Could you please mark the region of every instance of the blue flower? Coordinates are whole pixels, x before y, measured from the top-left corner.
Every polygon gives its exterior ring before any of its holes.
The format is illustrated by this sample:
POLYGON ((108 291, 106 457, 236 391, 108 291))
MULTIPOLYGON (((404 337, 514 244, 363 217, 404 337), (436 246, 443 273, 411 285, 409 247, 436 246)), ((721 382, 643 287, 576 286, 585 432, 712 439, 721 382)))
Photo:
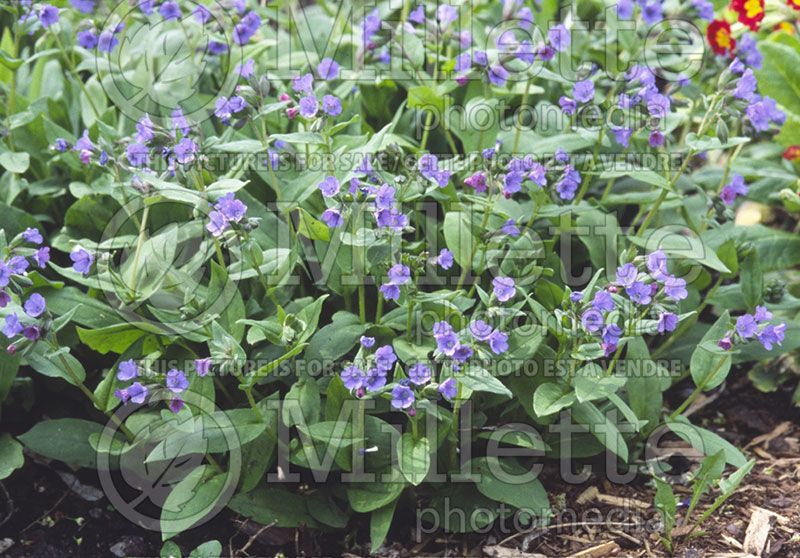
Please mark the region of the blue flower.
POLYGON ((515 282, 514 282, 513 278, 507 277, 496 277, 492 282, 494 294, 500 302, 506 302, 515 296, 516 292, 515 282))
POLYGON ((317 113, 319 109, 319 103, 316 97, 312 95, 307 95, 300 99, 299 104, 299 110, 302 117, 309 118, 313 118, 317 113))
POLYGON ((615 306, 613 299, 609 293, 604 290, 599 290, 595 295, 592 303, 592 307, 597 310, 602 311, 608 312, 614 310, 615 306))
POLYGON ((566 50, 570 44, 571 38, 570 33, 563 24, 557 24, 549 29, 548 33, 548 37, 551 47, 558 51, 562 52, 566 50))
POLYGON ((180 393, 184 391, 189 387, 189 383, 184 373, 176 369, 171 369, 166 376, 166 387, 174 393, 180 393))
POLYGON ((251 11, 245 15, 239 23, 234 27, 233 36, 234 42, 241 46, 247 43, 250 39, 258 30, 261 24, 261 19, 256 13, 251 11))
POLYGON ((593 309, 588 309, 581 315, 581 322, 584 328, 591 333, 595 333, 603 327, 604 321, 603 315, 600 311, 593 309))
POLYGON ((95 257, 87 251, 80 247, 76 247, 70 254, 70 258, 73 263, 72 267, 74 271, 83 274, 84 276, 88 276, 95 257))
POLYGON ((661 250, 656 250, 647 256, 647 263, 646 263, 648 270, 656 280, 661 281, 668 277, 667 260, 666 254, 661 250))
POLYGON ((96 34, 91 30, 82 30, 77 33, 77 41, 80 46, 88 50, 92 50, 97 46, 98 42, 98 38, 96 34))
POLYGON ((746 314, 737 318, 735 326, 736 331, 742 338, 747 339, 754 337, 758 330, 758 325, 754 316, 746 314))
POLYGON ((343 218, 338 210, 334 208, 329 208, 322 213, 321 218, 329 228, 334 228, 342 226, 344 222, 343 218))
POLYGON ((775 326, 771 325, 767 325, 757 336, 758 341, 763 345, 766 350, 772 350, 773 345, 781 345, 785 337, 786 323, 775 326))
POLYGON ((501 354, 505 352, 509 349, 508 340, 508 334, 505 333, 499 330, 494 330, 488 338, 488 342, 491 349, 494 354, 501 354))
POLYGON ((318 188, 322 193, 326 197, 332 197, 338 194, 341 186, 339 181, 333 176, 327 176, 323 181, 319 183, 318 188))
POLYGON ((70 4, 76 9, 86 14, 91 13, 94 9, 94 0, 70 0, 70 4))
POLYGON ((9 339, 11 339, 23 331, 23 327, 18 318, 16 313, 11 313, 5 317, 5 324, 2 333, 9 339))
POLYGON ((498 63, 491 66, 488 71, 488 78, 490 83, 496 86, 501 87, 505 85, 509 77, 509 73, 501 63, 498 63))
POLYGON ((485 341, 489 339, 493 332, 493 329, 491 325, 482 320, 477 320, 470 324, 470 332, 474 338, 481 341, 485 341))
POLYGON ((330 58, 324 58, 317 67, 317 75, 324 80, 333 80, 338 78, 340 70, 340 65, 330 58))
POLYGON ((431 380, 432 374, 431 370, 426 364, 418 363, 411 366, 408 371, 409 380, 416 385, 423 385, 427 383, 431 380))
POLYGON ((626 287, 626 292, 632 301, 641 305, 648 305, 652 300, 652 291, 651 287, 640 281, 634 281, 633 283, 626 287))
POLYGON ((22 234, 22 238, 27 242, 38 245, 43 242, 43 238, 41 234, 38 229, 32 228, 27 228, 22 234))
POLYGON ((593 99, 595 94, 594 83, 590 80, 577 81, 573 87, 573 96, 578 102, 587 103, 593 99))
POLYGON ((174 19, 176 20, 180 19, 181 15, 181 11, 179 5, 173 1, 169 0, 160 5, 158 12, 166 20, 174 19))
POLYGON ((26 314, 31 317, 36 318, 43 314, 46 309, 46 301, 39 293, 33 293, 24 304, 24 309, 26 314))
POLYGON ((415 401, 415 396, 413 391, 408 386, 398 385, 391 390, 391 405, 396 409, 406 409, 412 406, 415 401))
POLYGON ((663 312, 658 315, 657 328, 658 332, 663 334, 664 333, 673 331, 676 329, 678 321, 678 316, 671 312, 663 312))
POLYGON ((126 157, 130 164, 136 167, 143 167, 149 163, 149 150, 147 146, 141 143, 130 143, 126 150, 126 157))
POLYGON ((442 395, 446 399, 451 401, 457 397, 457 381, 453 378, 448 378, 443 382, 439 385, 438 390, 442 395))
POLYGON ((324 95, 322 101, 322 109, 327 115, 336 117, 342 113, 342 107, 340 99, 335 96, 331 95, 324 95))
POLYGON ((59 21, 59 12, 58 8, 48 4, 43 4, 39 12, 39 20, 44 28, 47 28, 53 25, 59 21))
POLYGON ((451 251, 444 247, 440 252, 437 258, 437 262, 439 266, 448 271, 453 265, 454 261, 454 257, 451 251))
POLYGON ((350 390, 354 390, 363 387, 365 379, 365 375, 362 370, 354 365, 351 365, 344 368, 340 375, 341 378, 345 387, 350 390))
POLYGON ((376 350, 375 355, 375 365, 379 370, 387 372, 391 370, 398 359, 390 345, 384 345, 376 350))
POLYGON ((755 96, 757 85, 757 81, 753 72, 750 68, 747 68, 737 82, 732 94, 736 98, 748 101, 752 101, 755 96))
POLYGON ((368 349, 373 347, 375 343, 375 337, 361 336, 360 341, 360 343, 363 347, 368 349))
POLYGON ((117 378, 121 381, 127 381, 131 380, 139 375, 139 370, 137 364, 133 359, 121 362, 118 367, 117 378))

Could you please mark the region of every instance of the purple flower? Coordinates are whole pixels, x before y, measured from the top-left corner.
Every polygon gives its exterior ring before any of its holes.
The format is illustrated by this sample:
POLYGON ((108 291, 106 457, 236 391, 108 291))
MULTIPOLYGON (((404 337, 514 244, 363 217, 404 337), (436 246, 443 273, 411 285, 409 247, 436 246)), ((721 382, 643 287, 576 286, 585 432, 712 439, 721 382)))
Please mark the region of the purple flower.
POLYGON ((45 312, 46 308, 46 301, 39 293, 33 293, 24 304, 24 309, 27 315, 31 317, 36 318, 45 312))
POLYGON ((665 294, 668 299, 677 301, 682 300, 688 297, 688 292, 686 288, 686 283, 685 279, 669 276, 665 279, 664 284, 665 294))
POLYGON ((29 326, 24 328, 22 333, 25 338, 33 342, 37 341, 41 336, 41 329, 37 326, 29 326))
POLYGON ((571 36, 570 38, 570 33, 563 24, 557 24, 549 29, 548 33, 548 37, 551 47, 558 51, 562 52, 566 50, 570 44, 571 36))
POLYGON ((27 228, 22 234, 22 238, 27 242, 38 245, 43 242, 43 238, 41 234, 38 229, 32 228, 27 228))
POLYGON ((438 389, 439 393, 441 393, 443 397, 450 401, 457 397, 457 383, 455 379, 451 377, 447 379, 439 385, 438 389))
POLYGON ((70 258, 73 263, 72 267, 74 271, 83 274, 84 276, 88 276, 92 265, 94 261, 92 254, 80 247, 76 247, 70 254, 70 258))
POLYGON ((508 340, 508 334, 505 333, 499 330, 494 330, 491 334, 488 339, 488 343, 491 349, 494 354, 501 354, 505 352, 509 349, 508 340))
POLYGON ((662 334, 668 332, 674 331, 676 329, 678 321, 678 316, 671 312, 661 312, 658 317, 657 328, 658 332, 662 334))
POLYGON ((225 123, 229 122, 232 115, 246 109, 248 105, 242 97, 238 96, 234 96, 229 99, 223 96, 215 100, 215 115, 225 123))
POLYGON ((347 389, 352 390, 358 389, 364 386, 365 375, 362 370, 354 365, 349 365, 343 369, 340 375, 344 385, 347 389))
POLYGON ((632 133, 632 129, 624 127, 612 127, 611 130, 617 143, 624 147, 628 147, 632 133))
POLYGON ((440 4, 436 11, 436 18, 443 29, 447 27, 458 18, 458 13, 457 9, 453 6, 448 4, 440 4))
POLYGON ((11 268, 4 262, 0 259, 0 287, 5 287, 8 285, 13 272, 11 268))
POLYGON ((533 162, 531 166, 530 171, 528 178, 535 183, 538 187, 543 187, 547 185, 546 171, 545 167, 541 164, 537 162, 533 162))
POLYGON ((0 290, 0 308, 4 308, 11 302, 11 298, 9 294, 4 290, 0 290))
POLYGON ((517 226, 515 221, 513 219, 509 219, 503 225, 500 230, 503 234, 513 237, 518 237, 520 234, 520 230, 517 226))
POLYGON ((573 91, 573 96, 578 102, 585 103, 591 101, 594 97, 595 91, 593 82, 590 80, 582 80, 574 84, 573 91))
POLYGON ((484 173, 480 172, 476 172, 476 173, 465 179, 464 183, 474 189, 476 193, 481 193, 487 191, 487 186, 486 177, 484 173))
POLYGON ((752 70, 747 68, 737 82, 732 94, 736 98, 748 101, 752 101, 755 96, 757 86, 757 82, 754 74, 752 70))
POLYGON ((500 302, 506 302, 515 296, 516 292, 515 282, 514 282, 513 278, 507 277, 496 277, 492 282, 494 294, 500 302))
POLYGON ((173 149, 174 154, 177 162, 181 164, 188 164, 194 161, 198 148, 197 144, 189 138, 182 138, 173 149))
POLYGON ((567 166, 561 180, 556 185, 556 190, 562 200, 571 200, 574 198, 581 181, 581 177, 578 171, 571 166, 567 166))
POLYGON ((509 77, 509 73, 501 63, 498 63, 491 66, 488 71, 488 78, 490 83, 496 86, 501 87, 505 85, 509 77))
POLYGON ((136 142, 139 143, 146 144, 154 138, 154 126, 151 120, 147 114, 144 114, 136 124, 136 128, 137 132, 135 136, 136 142))
POLYGON ((563 148, 560 147, 555 150, 554 157, 555 162, 561 164, 565 164, 569 162, 569 156, 563 148))
POLYGON ((197 359, 194 362, 195 369, 196 373, 199 377, 205 377, 210 371, 212 363, 212 359, 208 356, 207 358, 197 359))
POLYGON ((648 140, 649 145, 653 148, 658 147, 664 144, 665 138, 663 134, 658 130, 653 130, 650 134, 648 140))
POLYGON ((170 399, 168 406, 170 410, 173 414, 177 414, 184 408, 185 404, 184 400, 180 396, 175 396, 170 399))
POLYGON ((171 116, 172 125, 174 130, 180 130, 183 135, 187 135, 191 130, 191 128, 188 121, 185 117, 181 108, 179 107, 172 111, 171 116))
POLYGON ((432 374, 431 370, 426 364, 418 363, 411 366, 408 371, 409 380, 416 385, 423 385, 427 383, 431 380, 432 374))
POLYGON ((48 28, 59 21, 59 12, 58 8, 48 4, 43 4, 39 12, 39 20, 44 28, 48 28))
POLYGON ((737 57, 749 66, 755 69, 761 69, 763 60, 763 58, 757 48, 757 42, 749 32, 742 35, 737 43, 737 57))
POLYGON ((633 0, 619 0, 617 4, 617 17, 620 19, 629 19, 633 16, 634 6, 633 0))
POLYGON ((246 79, 250 78, 253 74, 255 69, 255 63, 254 59, 250 58, 243 63, 237 65, 236 72, 242 77, 246 79))
POLYGON ((171 369, 166 376, 166 387, 174 393, 180 393, 184 391, 189 387, 189 383, 185 375, 182 371, 175 369, 171 369))
POLYGON ((448 271, 453 265, 454 261, 454 257, 451 251, 445 248, 443 248, 440 252, 437 258, 437 262, 439 266, 448 271))
POLYGON ((572 292, 569 296, 570 300, 574 303, 578 303, 582 300, 584 295, 583 291, 574 291, 576 292, 572 292))
POLYGON ((94 0, 70 0, 70 4, 76 9, 82 12, 87 14, 91 13, 94 9, 94 0))
POLYGON ((383 296, 384 300, 400 300, 400 287, 391 283, 386 283, 381 286, 380 291, 383 296))
POLYGON ((434 328, 434 335, 437 345, 437 350, 448 356, 452 356, 459 344, 457 335, 452 330, 446 322, 439 322, 439 324, 446 324, 448 329, 445 330, 437 334, 434 328))
POLYGON ((581 315, 581 322, 584 328, 591 333, 595 333, 603 327, 604 321, 603 315, 600 311, 593 309, 588 309, 581 315))
POLYGON ((229 192, 217 200, 215 207, 228 221, 239 222, 244 218, 247 210, 247 206, 235 197, 233 192, 229 192))
POLYGON ((317 75, 324 80, 333 80, 338 78, 340 70, 340 65, 330 58, 324 58, 317 67, 317 75))
POLYGON ((16 313, 11 313, 5 317, 5 324, 2 332, 6 337, 10 339, 14 337, 23 331, 23 327, 18 318, 16 313))
POLYGON ((29 265, 26 259, 22 256, 13 256, 8 262, 8 266, 11 271, 12 272, 17 275, 25 275, 27 268, 28 270, 29 265))
POLYGON ((521 191, 521 187, 525 177, 524 173, 516 171, 506 173, 503 180, 504 183, 503 192, 506 197, 508 197, 515 193, 521 191))
POLYGON ((670 98, 659 93, 652 92, 648 92, 645 98, 648 112, 652 117, 661 119, 666 117, 670 113, 671 103, 670 98))
POLYGON ((727 205, 732 205, 737 197, 747 195, 749 189, 741 175, 735 174, 734 175, 731 182, 725 185, 720 193, 720 199, 727 205))
POLYGON ((97 48, 102 52, 110 53, 120 43, 116 36, 114 32, 109 30, 105 30, 101 32, 98 38, 98 44, 97 48))
POLYGON ((658 250, 647 256, 647 263, 646 263, 648 270, 656 280, 661 281, 665 279, 668 275, 667 262, 666 254, 661 250, 658 250))
POLYGON ((360 343, 363 347, 368 349, 374 346, 375 342, 375 337, 361 336, 360 341, 360 343))
POLYGON ((444 188, 448 185, 450 177, 452 173, 447 170, 440 170, 439 167, 438 159, 435 155, 429 154, 425 154, 418 160, 418 168, 423 177, 435 181, 440 188, 444 188))
POLYGON ((121 381, 127 381, 131 380, 139 375, 139 371, 138 366, 133 359, 121 362, 118 367, 117 379, 121 381))
POLYGON ((493 332, 493 329, 491 325, 482 320, 478 320, 470 324, 470 331, 472 335, 476 340, 485 341, 489 339, 493 332))
POLYGON ((646 24, 652 26, 663 20, 663 14, 661 2, 663 0, 644 0, 641 2, 642 8, 642 17, 646 24))
POLYGON ((637 304, 644 305, 650 304, 652 300, 652 292, 651 287, 640 281, 634 281, 631 285, 626 287, 626 292, 630 299, 637 304))
POLYGON ((415 24, 420 25, 425 23, 425 12, 424 5, 420 4, 408 15, 408 21, 415 24))
POLYGON ((751 338, 756 335, 758 328, 757 322, 754 316, 746 314, 737 318, 735 326, 736 331, 742 338, 747 339, 751 338))
POLYGON ((85 30, 77 32, 77 41, 80 46, 88 50, 92 50, 96 47, 98 43, 98 39, 95 33, 91 30, 85 30))
POLYGON ((595 295, 592 304, 593 308, 599 311, 604 311, 608 312, 614 310, 615 304, 612 297, 608 292, 604 290, 599 290, 595 295))
POLYGON ((207 44, 208 52, 214 55, 220 55, 226 53, 228 50, 228 45, 222 42, 214 40, 210 40, 207 44))
POLYGON ((340 190, 340 184, 338 180, 333 176, 327 176, 323 181, 319 183, 318 187, 319 189, 325 197, 332 197, 338 194, 340 190))
POLYGON ((257 31, 261 24, 261 18, 256 13, 251 11, 244 16, 238 24, 234 27, 233 36, 234 42, 240 46, 246 44, 257 31))
POLYGON ((755 307, 755 311, 753 315, 755 320, 760 323, 772 319, 773 315, 766 307, 760 305, 755 307))
POLYGON ((158 10, 160 15, 166 20, 174 19, 176 20, 180 19, 181 15, 180 7, 178 6, 177 2, 171 1, 168 0, 161 5, 158 10))
POLYGON ((558 102, 561 109, 566 115, 572 115, 576 112, 577 108, 577 104, 572 98, 565 96, 561 96, 558 102))
POLYGON ((616 347, 623 332, 621 328, 616 324, 612 323, 605 327, 602 332, 601 337, 603 341, 606 345, 616 347))
POLYGON ((697 11, 700 18, 711 22, 714 18, 714 5, 707 0, 692 0, 691 4, 697 11))
POLYGON ((727 337, 723 337, 718 343, 718 346, 724 350, 729 350, 733 347, 733 343, 730 337, 726 336, 727 337))
POLYGON ((781 345, 785 336, 786 324, 784 323, 776 326, 768 325, 763 329, 763 331, 757 334, 757 338, 766 350, 772 350, 773 345, 781 345))
POLYGON ((410 280, 410 270, 407 266, 400 264, 395 264, 389 269, 388 274, 389 280, 391 284, 400 285, 407 284, 410 280))
POLYGON ((89 136, 89 130, 85 129, 81 137, 77 141, 73 149, 76 151, 81 151, 86 150, 91 151, 95 149, 95 147, 89 136))
POLYGON ((402 385, 396 385, 391 392, 391 404, 394 409, 406 409, 412 406, 415 400, 414 392, 409 387, 402 385))
POLYGON ((201 24, 205 24, 211 19, 212 15, 210 11, 206 7, 198 4, 192 13, 197 22, 201 24))
POLYGON ((130 143, 126 150, 126 157, 130 164, 136 167, 143 167, 149 163, 149 150, 147 146, 141 143, 130 143))
POLYGON ((312 74, 308 73, 301 76, 295 77, 292 81, 292 87, 295 92, 302 93, 311 94, 313 89, 313 78, 312 74))
POLYGON ((321 216, 322 221, 330 228, 334 228, 342 226, 344 222, 343 218, 338 210, 334 208, 329 208, 324 211, 321 216))
POLYGON ((308 95, 300 99, 299 104, 299 108, 301 116, 308 118, 313 118, 317 113, 319 109, 319 103, 316 97, 312 95, 308 95))
POLYGON ((616 283, 622 286, 629 287, 635 282, 638 275, 638 269, 631 263, 627 263, 622 266, 617 268, 616 275, 616 283))
POLYGON ((377 369, 386 372, 391 370, 397 360, 397 357, 390 345, 384 345, 376 350, 375 355, 375 365, 377 369))
POLYGON ((143 404, 147 397, 148 393, 148 389, 144 386, 138 382, 134 382, 131 386, 128 387, 126 391, 128 399, 132 402, 136 404, 143 404))
POLYGON ((373 392, 381 389, 387 384, 387 372, 374 368, 368 371, 366 378, 364 382, 364 386, 368 391, 373 392))
POLYGON ((322 109, 327 115, 336 117, 342 113, 342 107, 340 99, 335 96, 331 95, 325 95, 322 100, 322 109))
POLYGON ((209 212, 209 222, 206 226, 206 229, 215 237, 221 236, 229 227, 228 221, 220 211, 215 211, 209 212))

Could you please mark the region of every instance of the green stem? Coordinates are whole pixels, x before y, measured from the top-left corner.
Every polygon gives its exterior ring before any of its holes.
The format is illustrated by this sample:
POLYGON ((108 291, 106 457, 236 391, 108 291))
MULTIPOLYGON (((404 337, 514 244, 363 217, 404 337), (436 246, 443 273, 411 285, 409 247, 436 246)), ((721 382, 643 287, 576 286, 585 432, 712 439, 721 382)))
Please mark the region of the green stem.
POLYGON ((138 277, 141 252, 145 238, 150 206, 145 204, 139 230, 132 269, 131 270, 130 293, 132 300, 136 300, 136 291, 138 284, 138 277))

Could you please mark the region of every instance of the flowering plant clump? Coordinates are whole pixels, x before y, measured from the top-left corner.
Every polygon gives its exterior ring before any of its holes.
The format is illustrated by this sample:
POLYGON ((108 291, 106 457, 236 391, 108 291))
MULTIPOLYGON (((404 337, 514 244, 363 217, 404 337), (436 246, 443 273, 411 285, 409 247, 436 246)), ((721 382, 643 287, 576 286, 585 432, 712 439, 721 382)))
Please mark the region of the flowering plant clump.
MULTIPOLYGON (((156 518, 113 502, 135 524, 161 532, 165 540, 200 526, 226 507, 259 523, 347 532, 375 552, 418 505, 429 506, 417 518, 434 531, 475 532, 511 514, 527 525, 551 520, 550 486, 528 471, 543 462, 619 463, 662 484, 666 462, 637 468, 653 437, 670 432, 733 472, 721 490, 752 468, 743 453, 714 432, 689 422, 687 410, 703 394, 743 374, 764 390, 779 384, 768 363, 800 347, 798 308, 800 121, 797 3, 623 0, 618 3, 486 0, 447 4, 381 1, 367 9, 352 2, 299 4, 232 0, 19 1, 0 11, 0 323, 6 347, 0 359, 0 399, 4 413, 26 416, 27 425, 0 437, 0 454, 12 456, 4 475, 23 465, 22 448, 75 465, 96 468, 107 495, 119 488, 113 474, 135 462, 158 463, 171 470, 156 518), (44 420, 25 405, 30 384, 77 388, 59 393, 73 414, 44 420), (472 522, 440 512, 455 502, 472 522), (368 520, 370 536, 353 528, 368 520)), ((672 493, 659 489, 659 509, 676 506, 672 493)))

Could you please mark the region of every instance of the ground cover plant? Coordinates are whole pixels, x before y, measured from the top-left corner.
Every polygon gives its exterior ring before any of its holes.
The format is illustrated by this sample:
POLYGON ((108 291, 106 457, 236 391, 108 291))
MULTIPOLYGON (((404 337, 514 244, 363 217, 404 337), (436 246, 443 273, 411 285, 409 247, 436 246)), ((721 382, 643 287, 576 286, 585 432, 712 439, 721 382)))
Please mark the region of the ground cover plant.
POLYGON ((197 557, 228 552, 201 533, 225 507, 260 524, 333 533, 345 548, 377 551, 403 516, 414 515, 418 533, 478 532, 510 519, 518 531, 552 522, 557 506, 540 469, 556 462, 566 482, 583 483, 582 466, 617 484, 644 479, 655 487, 661 549, 672 553, 674 527, 699 531, 754 467, 738 447, 687 417, 687 410, 731 378, 746 376, 764 392, 798 382, 792 354, 800 346, 799 279, 800 44, 796 1, 554 1, 354 3, 234 0, 64 0, 48 3, 20 0, 0 5, 0 168, 0 323, 6 346, 0 358, 2 421, 16 425, 0 435, 0 477, 10 484, 31 459, 46 458, 94 471, 107 500, 128 520, 162 535, 165 555, 181 553, 175 537, 194 528, 197 557), (664 440, 681 440, 705 457, 688 473, 652 452, 664 440), (689 500, 676 496, 674 485, 691 487, 689 500))

